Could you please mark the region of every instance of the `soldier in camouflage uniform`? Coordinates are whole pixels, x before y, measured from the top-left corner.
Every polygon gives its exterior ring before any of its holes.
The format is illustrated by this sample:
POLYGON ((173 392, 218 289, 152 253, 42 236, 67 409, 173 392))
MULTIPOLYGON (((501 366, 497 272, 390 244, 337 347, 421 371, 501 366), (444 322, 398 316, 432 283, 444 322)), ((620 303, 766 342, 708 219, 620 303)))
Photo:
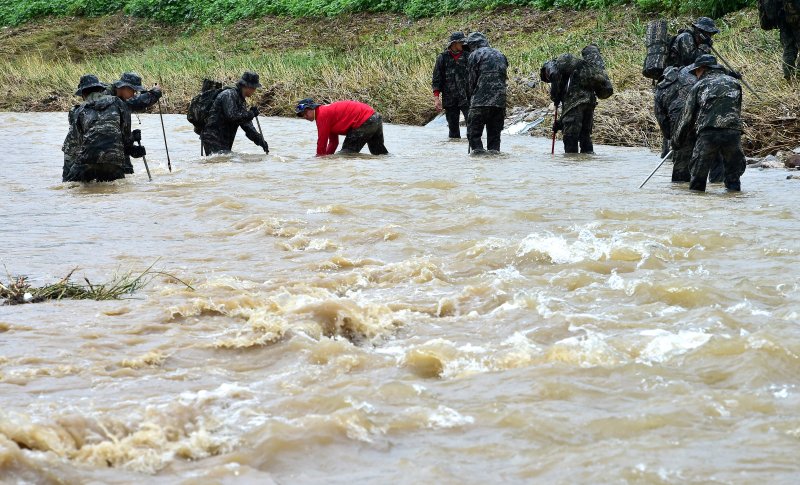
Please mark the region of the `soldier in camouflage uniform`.
POLYGON ((654 96, 654 111, 655 117, 662 135, 662 149, 661 158, 665 157, 669 150, 669 142, 671 131, 671 126, 669 114, 669 107, 671 103, 675 98, 677 94, 677 84, 679 73, 678 67, 670 66, 665 69, 655 89, 654 96))
POLYGON ((70 130, 61 149, 65 154, 65 164, 62 173, 62 181, 110 181, 125 177, 126 155, 140 157, 146 155, 142 146, 133 146, 133 136, 131 132, 130 112, 122 100, 117 97, 104 94, 106 87, 93 75, 86 75, 81 78, 76 95, 82 96, 84 102, 70 111, 70 130))
POLYGON ((555 75, 551 83, 550 97, 556 106, 562 104, 562 114, 553 127, 554 131, 564 130, 563 140, 565 153, 580 153, 594 154, 592 138, 594 112, 597 105, 596 89, 600 87, 606 98, 614 91, 605 73, 604 64, 595 45, 590 45, 582 50, 582 59, 568 54, 563 54, 555 60, 555 75))
POLYGON ((468 75, 467 66, 467 55, 463 50, 463 45, 467 37, 461 32, 456 32, 451 35, 448 48, 437 57, 432 78, 432 87, 435 100, 435 108, 439 111, 445 109, 449 132, 449 138, 454 139, 461 138, 459 124, 461 112, 467 118, 469 111, 469 98, 467 92, 468 75))
POLYGON ((673 66, 680 67, 691 65, 696 61, 698 57, 704 54, 710 54, 713 43, 712 37, 719 32, 713 20, 707 17, 700 17, 697 21, 693 23, 691 31, 684 31, 679 34, 671 44, 668 63, 673 66))
POLYGON ((131 111, 135 113, 143 112, 150 107, 158 103, 162 96, 162 92, 159 86, 154 86, 151 90, 146 90, 142 85, 142 78, 137 73, 131 72, 126 72, 121 75, 120 79, 112 84, 107 91, 106 94, 118 96, 126 103, 131 111))
POLYGON ((468 121, 467 134, 471 150, 480 153, 484 151, 481 137, 485 126, 487 134, 487 149, 494 151, 500 151, 501 135, 505 119, 507 88, 507 76, 508 62, 505 56, 497 50, 490 47, 487 38, 480 32, 469 33, 465 46, 469 52, 468 65, 468 90, 470 97, 470 107, 468 121))
POLYGON ((215 99, 207 122, 203 130, 201 138, 206 154, 210 154, 231 151, 238 128, 241 127, 245 133, 246 137, 262 148, 266 154, 270 152, 267 142, 254 126, 252 121, 259 113, 255 106, 248 110, 245 99, 252 96, 256 89, 261 88, 258 74, 247 71, 242 76, 235 88, 228 88, 221 92, 215 99))
POLYGON ((720 156, 724 165, 724 177, 725 187, 731 191, 740 191, 740 176, 744 173, 746 164, 741 145, 742 122, 741 117, 742 89, 738 81, 725 73, 721 66, 714 64, 709 65, 710 60, 717 61, 711 56, 704 56, 689 68, 699 79, 688 95, 681 117, 673 133, 673 140, 678 147, 691 131, 697 136, 690 164, 691 179, 690 186, 691 190, 705 191, 709 170, 720 156))
MULTIPOLYGON (((120 79, 107 88, 104 94, 118 97, 124 101, 130 112, 138 113, 144 111, 158 102, 162 95, 161 89, 157 86, 148 91, 142 85, 142 78, 137 73, 131 72, 126 72, 121 75, 120 79)), ((126 161, 125 174, 134 174, 134 169, 129 157, 126 157, 126 161)))
POLYGON ((782 20, 779 25, 780 33, 780 40, 783 47, 783 67, 784 77, 787 81, 796 79, 798 71, 798 53, 800 50, 800 0, 784 0, 782 20))

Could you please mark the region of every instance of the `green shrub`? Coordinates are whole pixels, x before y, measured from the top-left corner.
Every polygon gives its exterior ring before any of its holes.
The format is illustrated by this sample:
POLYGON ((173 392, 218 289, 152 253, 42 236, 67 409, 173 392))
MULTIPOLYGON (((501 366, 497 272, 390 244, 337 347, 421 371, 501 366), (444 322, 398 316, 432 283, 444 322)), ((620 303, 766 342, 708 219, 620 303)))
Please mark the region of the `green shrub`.
POLYGON ((283 15, 299 17, 311 17, 330 16, 351 12, 391 12, 402 13, 414 18, 445 15, 461 10, 491 10, 504 7, 530 7, 544 10, 552 8, 599 9, 626 3, 633 4, 646 11, 671 13, 699 13, 717 18, 728 12, 755 5, 755 0, 117 0, 0 0, 0 25, 17 25, 39 17, 72 15, 81 16, 96 16, 111 13, 121 9, 133 16, 149 18, 168 23, 193 23, 208 24, 233 21, 267 15, 283 15))

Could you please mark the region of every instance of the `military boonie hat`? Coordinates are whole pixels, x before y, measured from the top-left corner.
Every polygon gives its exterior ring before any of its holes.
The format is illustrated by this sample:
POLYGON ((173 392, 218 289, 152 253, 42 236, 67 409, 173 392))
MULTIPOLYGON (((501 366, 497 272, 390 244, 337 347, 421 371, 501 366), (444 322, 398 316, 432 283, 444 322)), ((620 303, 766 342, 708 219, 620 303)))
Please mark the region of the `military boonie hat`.
POLYGON ((132 72, 126 72, 121 75, 120 80, 113 83, 114 88, 128 87, 138 92, 144 91, 146 89, 141 85, 142 81, 141 76, 136 73, 132 72))
POLYGON ((312 98, 306 98, 299 101, 296 106, 295 110, 298 117, 302 117, 305 110, 308 109, 315 109, 322 104, 315 103, 312 98))
POLYGON ((711 18, 705 17, 701 17, 691 25, 696 28, 706 33, 712 34, 716 34, 720 32, 711 18))
POLYGON ((98 77, 92 74, 89 74, 81 76, 78 87, 75 93, 76 96, 81 96, 84 90, 95 88, 101 88, 105 89, 106 85, 99 81, 98 77))
POLYGON ((696 70, 701 67, 717 67, 717 59, 713 55, 705 54, 698 57, 694 63, 688 67, 688 71, 692 72, 696 70))
POLYGON ((449 39, 448 47, 455 43, 459 43, 458 42, 462 43, 466 42, 467 38, 465 34, 462 32, 456 32, 452 33, 449 39))
POLYGON ((250 71, 245 71, 242 75, 240 80, 236 83, 242 86, 252 88, 261 88, 262 86, 259 81, 259 76, 257 73, 250 71))
POLYGON ((485 39, 485 36, 480 32, 471 32, 466 39, 465 44, 469 45, 477 42, 483 39, 485 39))

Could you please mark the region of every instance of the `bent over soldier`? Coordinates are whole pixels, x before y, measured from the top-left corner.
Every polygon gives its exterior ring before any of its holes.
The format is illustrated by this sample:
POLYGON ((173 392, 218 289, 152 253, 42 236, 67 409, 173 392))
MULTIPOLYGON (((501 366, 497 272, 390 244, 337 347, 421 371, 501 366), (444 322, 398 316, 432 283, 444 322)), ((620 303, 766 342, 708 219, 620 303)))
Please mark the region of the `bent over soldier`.
POLYGON ((733 191, 741 191, 740 178, 747 167, 741 145, 742 122, 741 117, 742 89, 738 81, 725 73, 723 67, 716 64, 709 65, 703 58, 688 68, 694 72, 698 80, 688 95, 681 117, 673 134, 673 139, 677 145, 694 131, 696 140, 690 163, 690 189, 705 192, 708 172, 720 157, 724 168, 724 181, 726 189, 733 191))
POLYGON ((490 47, 487 38, 480 32, 469 33, 466 43, 469 52, 468 65, 468 88, 470 96, 470 106, 467 133, 471 150, 479 153, 484 151, 481 137, 485 126, 487 134, 487 149, 495 151, 500 151, 501 135, 505 119, 507 91, 507 76, 508 62, 506 56, 499 51, 490 47))
POLYGON ((62 177, 62 181, 111 181, 125 177, 127 156, 140 157, 146 155, 143 147, 133 145, 133 135, 131 131, 130 112, 124 102, 118 97, 104 94, 106 87, 93 75, 86 75, 81 78, 76 95, 82 96, 84 102, 70 112, 70 129, 62 148, 65 154, 65 162, 62 177))
POLYGON ((238 128, 241 127, 245 133, 246 137, 262 148, 266 154, 270 152, 267 142, 254 126, 252 121, 259 113, 256 107, 248 109, 246 105, 246 98, 252 96, 256 89, 261 87, 258 74, 249 71, 244 73, 235 88, 228 88, 219 93, 214 100, 207 122, 202 132, 201 138, 206 155, 231 151, 238 128))
POLYGON ((455 32, 450 37, 450 42, 446 50, 440 54, 437 58, 432 77, 432 85, 435 107, 439 112, 444 108, 449 130, 449 138, 454 139, 461 138, 459 124, 461 112, 467 118, 470 104, 467 89, 468 78, 467 63, 467 55, 462 48, 467 37, 461 32, 455 32))

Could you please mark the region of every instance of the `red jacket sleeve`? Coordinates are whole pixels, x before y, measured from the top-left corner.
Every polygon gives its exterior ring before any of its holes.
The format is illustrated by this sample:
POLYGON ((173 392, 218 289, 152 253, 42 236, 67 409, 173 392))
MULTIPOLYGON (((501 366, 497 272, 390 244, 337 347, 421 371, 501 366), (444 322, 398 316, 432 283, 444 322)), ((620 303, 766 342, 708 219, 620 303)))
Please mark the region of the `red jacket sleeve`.
POLYGON ((332 136, 336 138, 336 143, 338 146, 338 136, 330 134, 330 124, 327 116, 324 115, 322 107, 318 107, 316 113, 317 118, 316 121, 318 132, 318 136, 316 156, 321 156, 328 155, 328 148, 329 140, 332 136))

